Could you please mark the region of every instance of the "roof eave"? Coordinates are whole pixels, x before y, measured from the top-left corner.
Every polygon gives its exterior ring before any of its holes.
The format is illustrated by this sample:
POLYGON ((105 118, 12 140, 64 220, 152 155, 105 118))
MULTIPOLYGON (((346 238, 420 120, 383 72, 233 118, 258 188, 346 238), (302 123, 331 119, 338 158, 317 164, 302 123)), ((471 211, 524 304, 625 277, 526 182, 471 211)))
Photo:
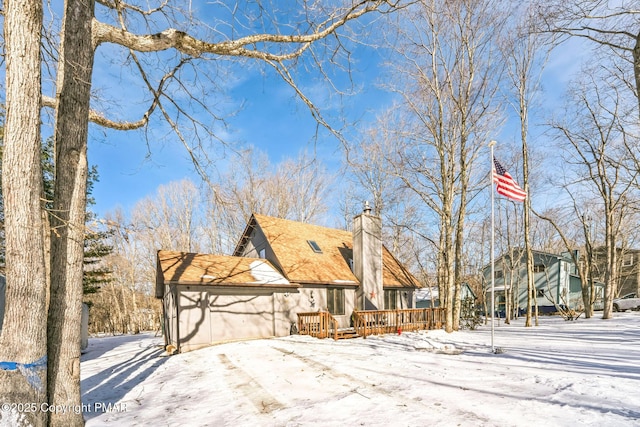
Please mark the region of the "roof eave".
POLYGON ((341 280, 337 279, 333 281, 322 281, 304 280, 300 280, 296 282, 303 286, 305 285, 316 286, 331 286, 352 287, 356 288, 361 285, 357 282, 353 281, 341 280))
POLYGON ((180 286, 201 286, 214 287, 237 288, 260 288, 279 289, 277 288, 286 289, 296 289, 300 287, 300 285, 295 283, 284 284, 272 283, 239 283, 217 282, 184 281, 168 281, 164 284, 171 286, 175 285, 180 286))

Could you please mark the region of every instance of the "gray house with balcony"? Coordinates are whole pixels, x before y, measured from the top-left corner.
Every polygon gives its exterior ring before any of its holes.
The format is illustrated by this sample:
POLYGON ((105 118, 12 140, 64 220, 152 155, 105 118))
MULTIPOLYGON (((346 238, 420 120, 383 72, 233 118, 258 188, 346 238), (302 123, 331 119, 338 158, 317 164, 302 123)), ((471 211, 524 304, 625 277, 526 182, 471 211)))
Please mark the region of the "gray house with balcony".
MULTIPOLYGON (((569 253, 559 255, 541 251, 533 250, 534 284, 539 311, 543 313, 554 313, 560 307, 583 311, 582 286, 575 263, 569 253)), ((527 283, 526 252, 521 249, 517 249, 508 254, 504 254, 495 260, 495 286, 494 290, 496 311, 501 313, 505 310, 507 298, 510 297, 512 302, 511 306, 514 312, 521 312, 527 309, 527 283)), ((486 287, 487 306, 490 307, 491 291, 491 264, 483 267, 483 274, 486 287)), ((603 293, 603 284, 596 284, 596 300, 601 300, 603 293)))

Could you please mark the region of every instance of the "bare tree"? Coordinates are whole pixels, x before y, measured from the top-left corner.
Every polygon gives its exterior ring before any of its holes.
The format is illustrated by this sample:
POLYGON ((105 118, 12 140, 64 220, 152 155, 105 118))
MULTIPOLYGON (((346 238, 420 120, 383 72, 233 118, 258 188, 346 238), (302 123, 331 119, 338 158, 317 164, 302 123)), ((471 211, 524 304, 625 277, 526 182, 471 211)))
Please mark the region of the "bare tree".
POLYGON ((303 153, 296 158, 289 158, 277 165, 276 174, 270 182, 268 194, 273 202, 277 199, 279 208, 275 210, 282 216, 301 222, 308 223, 321 218, 328 210, 329 190, 333 186, 335 179, 326 169, 321 161, 303 153))
POLYGON ((542 72, 550 51, 550 45, 540 36, 531 31, 532 27, 532 17, 527 4, 514 9, 515 27, 504 40, 501 49, 505 59, 506 73, 509 78, 509 86, 511 95, 508 100, 512 108, 519 118, 520 126, 520 137, 522 149, 522 157, 523 187, 528 196, 524 201, 524 248, 526 256, 527 280, 528 294, 525 326, 531 326, 533 299, 534 295, 533 256, 532 251, 530 214, 531 208, 530 173, 529 149, 528 145, 530 110, 539 91, 542 72))
POLYGON ((373 126, 367 129, 362 137, 346 146, 347 177, 354 182, 354 186, 360 190, 350 195, 352 210, 348 212, 349 222, 353 216, 360 212, 364 203, 371 203, 373 214, 382 218, 383 230, 383 238, 394 255, 410 268, 420 266, 416 261, 417 242, 411 230, 419 230, 420 217, 416 212, 416 196, 414 192, 407 189, 397 175, 394 167, 393 154, 398 144, 398 129, 402 129, 401 118, 396 118, 391 110, 377 118, 373 126))
MULTIPOLYGON (((46 402, 46 362, 47 358, 46 319, 47 283, 41 198, 43 191, 41 164, 40 112, 41 70, 40 44, 43 18, 42 1, 5 0, 4 5, 4 32, 6 71, 6 114, 2 175, 2 184, 5 218, 6 270, 7 281, 4 320, 0 340, 0 400, 6 404, 22 404, 26 402, 46 402)), ((25 412, 13 410, 0 412, 0 423, 7 425, 25 425, 44 426, 47 422, 46 411, 25 412)))
POLYGON ((458 329, 461 281, 464 272, 463 253, 467 207, 473 197, 468 191, 483 179, 482 173, 474 177, 472 167, 480 149, 488 140, 488 131, 500 121, 493 103, 496 94, 497 79, 501 72, 493 37, 500 29, 504 20, 500 5, 492 0, 483 2, 426 0, 420 2, 400 17, 397 43, 399 56, 394 77, 395 88, 403 99, 402 109, 406 114, 394 161, 397 174, 433 214, 433 220, 438 224, 435 250, 438 255, 437 272, 440 301, 446 312, 446 331, 458 329))
POLYGON ((110 303, 112 308, 111 313, 102 313, 103 317, 102 322, 110 325, 113 332, 136 333, 148 323, 144 318, 150 308, 158 310, 157 302, 150 307, 149 300, 153 295, 156 268, 155 255, 159 248, 188 251, 179 245, 187 245, 194 240, 189 228, 191 215, 189 207, 167 205, 167 200, 172 198, 181 200, 191 205, 195 188, 188 180, 159 187, 158 201, 154 204, 152 199, 148 198, 140 202, 134 209, 132 220, 128 220, 120 209, 106 215, 106 223, 111 232, 110 243, 114 251, 105 261, 112 272, 112 281, 100 292, 102 299, 91 299, 95 302, 91 310, 101 310, 100 304, 110 303), (147 218, 146 214, 153 216, 158 214, 154 208, 159 205, 163 207, 162 218, 147 218), (168 244, 162 241, 168 238, 168 244), (152 212, 148 211, 151 204, 152 212))
POLYGON ((612 317, 612 301, 616 293, 618 277, 617 268, 618 244, 620 237, 622 223, 632 201, 637 199, 637 195, 633 193, 634 185, 640 172, 629 165, 628 146, 639 147, 640 141, 626 130, 623 119, 628 111, 617 86, 608 84, 597 71, 604 71, 598 68, 591 68, 582 73, 582 78, 569 93, 569 104, 564 119, 552 121, 552 127, 564 148, 566 169, 569 174, 566 187, 573 197, 579 200, 582 206, 596 206, 602 211, 604 244, 607 260, 604 275, 605 287, 603 319, 612 317))
POLYGON ((577 269, 581 284, 582 301, 584 309, 585 317, 590 318, 593 314, 594 304, 597 298, 595 283, 597 275, 594 262, 594 244, 591 233, 591 216, 584 206, 584 200, 578 200, 569 192, 572 202, 572 208, 573 212, 568 215, 564 215, 564 221, 560 222, 562 218, 554 218, 552 213, 540 213, 533 211, 535 215, 551 224, 553 226, 563 242, 565 248, 577 269), (584 241, 584 254, 576 253, 575 248, 578 247, 577 239, 567 233, 577 230, 575 229, 580 227, 584 241))
MULTIPOLYGON (((353 3, 300 2, 294 15, 281 14, 269 4, 251 2, 230 9, 221 2, 211 4, 220 8, 206 15, 222 19, 207 26, 197 23, 191 10, 182 11, 171 2, 162 2, 155 8, 144 9, 134 4, 107 0, 67 0, 64 5, 57 61, 57 68, 55 98, 40 96, 39 71, 42 66, 38 52, 42 23, 41 3, 33 0, 6 3, 5 37, 7 44, 7 79, 9 109, 20 103, 28 110, 39 101, 55 110, 56 175, 51 247, 51 301, 48 319, 48 404, 72 407, 80 404, 79 369, 80 317, 82 295, 82 260, 87 171, 86 157, 89 121, 122 131, 146 126, 156 115, 167 124, 191 155, 198 170, 205 173, 201 161, 208 154, 197 144, 207 138, 218 140, 215 130, 200 120, 200 113, 217 116, 204 100, 195 96, 187 79, 217 74, 197 73, 199 65, 245 58, 258 61, 270 67, 288 84, 321 124, 328 126, 320 111, 298 86, 293 71, 298 60, 301 65, 320 64, 320 58, 339 58, 345 47, 340 38, 350 23, 372 12, 386 12, 397 6, 394 1, 369 0, 353 3), (96 50, 107 44, 123 50, 149 96, 148 107, 138 120, 118 121, 90 109, 93 68, 96 50), (186 134, 178 125, 186 118, 192 125, 192 135, 186 134), (29 84, 16 85, 12 79, 16 71, 23 78, 27 75, 29 84), (156 79, 151 71, 160 67, 167 71, 156 79), (326 50, 314 48, 324 40, 326 50), (13 29, 17 29, 21 35, 15 39, 13 29)), ((33 250, 28 253, 43 259, 30 264, 30 272, 9 288, 10 311, 21 312, 23 325, 42 325, 43 278, 38 276, 44 263, 44 250, 33 250), (13 293, 25 279, 39 288, 34 293, 20 292, 24 297, 19 301, 13 293)), ((39 125, 23 113, 16 122, 8 110, 5 152, 13 159, 12 147, 28 150, 39 125)), ((6 217, 27 215, 40 203, 38 185, 24 185, 5 192, 5 212, 6 217), (24 202, 21 206, 12 200, 19 194, 24 202)), ((42 220, 30 225, 28 234, 25 227, 9 219, 6 229, 8 238, 18 233, 34 245, 42 245, 34 230, 41 230, 42 220)), ((13 341, 36 341, 35 348, 47 342, 39 333, 29 333, 10 324, 0 339, 13 341)), ((21 402, 31 389, 29 384, 3 382, 7 402, 21 402)), ((82 413, 51 413, 50 425, 83 425, 82 413)), ((7 265, 20 265, 26 245, 17 250, 16 240, 7 246, 7 265)), ((24 360, 33 356, 28 346, 11 346, 14 358, 24 360)), ((4 168, 9 187, 17 170, 4 168)), ((24 177, 34 178, 39 169, 32 164, 24 177)), ((10 268, 9 280, 17 274, 10 268)), ((31 401, 42 402, 44 394, 31 401)))
MULTIPOLYGON (((400 125, 392 124, 387 113, 377 120, 374 126, 366 131, 362 137, 346 146, 346 154, 345 158, 350 171, 358 186, 364 189, 366 195, 360 195, 360 202, 368 201, 372 204, 373 214, 380 217, 389 206, 396 202, 396 197, 398 186, 397 179, 391 165, 389 157, 396 147, 396 134, 393 127, 400 125)), ((359 205, 356 209, 360 209, 359 205)))
MULTIPOLYGON (((539 0, 537 9, 545 24, 541 30, 562 34, 587 40, 602 48, 605 60, 610 63, 618 63, 614 67, 621 87, 627 87, 636 99, 636 107, 640 106, 640 11, 635 3, 631 1, 614 2, 603 0, 583 0, 570 2, 553 0, 539 0)), ((640 107, 637 112, 640 116, 640 107)))
POLYGON ((222 252, 228 252, 233 249, 251 214, 255 213, 304 222, 318 220, 328 209, 327 200, 329 196, 329 191, 334 179, 326 170, 321 162, 303 152, 296 158, 288 158, 276 165, 272 164, 266 154, 254 148, 250 148, 241 152, 233 161, 229 171, 221 176, 217 182, 210 182, 208 197, 208 211, 204 216, 208 227, 215 227, 222 235, 223 245, 222 252))
POLYGON ((155 252, 160 249, 167 250, 174 250, 186 252, 198 252, 200 248, 198 219, 200 199, 198 190, 192 181, 185 179, 159 186, 155 195, 146 197, 135 205, 131 215, 131 225, 144 239, 137 240, 147 247, 146 255, 151 259, 155 259, 155 252))

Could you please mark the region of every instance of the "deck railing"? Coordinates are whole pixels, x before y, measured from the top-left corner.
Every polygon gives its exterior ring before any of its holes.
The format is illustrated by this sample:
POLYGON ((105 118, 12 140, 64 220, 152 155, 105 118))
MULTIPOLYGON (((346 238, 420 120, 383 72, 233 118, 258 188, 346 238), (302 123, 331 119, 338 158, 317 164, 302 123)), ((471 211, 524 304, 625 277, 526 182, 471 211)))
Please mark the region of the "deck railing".
POLYGON ((353 316, 354 322, 354 326, 358 335, 365 337, 369 335, 376 335, 390 333, 400 333, 403 331, 408 331, 441 329, 443 325, 444 313, 442 308, 421 308, 417 309, 377 310, 354 311, 353 316))
MULTIPOLYGON (((420 308, 418 309, 378 310, 357 310, 353 312, 353 327, 357 335, 365 337, 369 335, 376 335, 390 333, 398 333, 404 331, 409 331, 439 329, 443 328, 444 313, 442 308, 420 308)), ((339 333, 337 320, 328 312, 307 312, 298 314, 298 334, 309 335, 319 338, 331 337, 337 340, 339 333)))
POLYGON ((337 339, 338 329, 338 324, 336 319, 328 312, 309 312, 305 313, 298 313, 298 333, 304 335, 310 335, 314 337, 321 338, 334 337, 332 338, 337 339))

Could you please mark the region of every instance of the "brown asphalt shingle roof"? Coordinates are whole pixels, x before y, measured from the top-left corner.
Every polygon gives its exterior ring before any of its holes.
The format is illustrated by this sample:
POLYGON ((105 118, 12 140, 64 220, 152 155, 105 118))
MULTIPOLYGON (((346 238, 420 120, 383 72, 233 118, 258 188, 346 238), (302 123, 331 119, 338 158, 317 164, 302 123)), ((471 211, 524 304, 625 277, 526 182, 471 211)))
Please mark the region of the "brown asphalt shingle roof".
MULTIPOLYGON (((254 214, 246 231, 243 240, 248 238, 252 227, 258 226, 265 235, 271 247, 284 274, 290 282, 303 283, 336 284, 347 285, 351 283, 358 286, 359 282, 350 269, 349 261, 353 256, 351 232, 267 216, 254 214), (315 241, 321 249, 323 253, 315 253, 307 241, 315 241)), ((383 287, 420 287, 419 283, 383 245, 383 287)), ((245 245, 242 239, 238 246, 245 245)))
POLYGON ((158 262, 159 274, 163 284, 171 284, 175 283, 197 285, 219 285, 275 287, 298 287, 290 284, 273 266, 269 261, 262 259, 191 253, 160 250, 158 254, 158 262))

